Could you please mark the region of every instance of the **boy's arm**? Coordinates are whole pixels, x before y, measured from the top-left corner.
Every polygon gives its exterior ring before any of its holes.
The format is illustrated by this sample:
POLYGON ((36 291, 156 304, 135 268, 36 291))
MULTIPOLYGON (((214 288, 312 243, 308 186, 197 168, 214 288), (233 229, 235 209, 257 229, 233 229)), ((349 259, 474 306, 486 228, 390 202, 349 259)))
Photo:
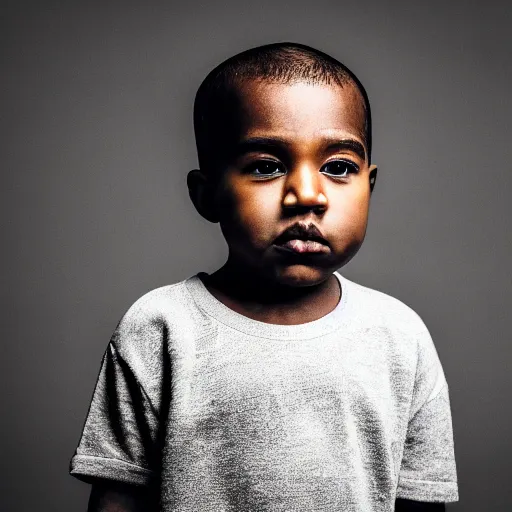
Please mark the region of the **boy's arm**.
POLYGON ((448 387, 438 355, 429 332, 425 325, 421 322, 417 335, 418 351, 415 380, 410 408, 406 435, 404 443, 396 493, 396 498, 416 501, 420 503, 445 503, 458 501, 458 488, 454 449, 452 422, 448 387))
POLYGON ((421 502, 404 499, 397 499, 395 503, 395 512, 445 512, 445 503, 439 503, 421 502))
POLYGON ((87 512, 152 512, 157 510, 157 506, 154 494, 148 487, 140 486, 105 480, 99 480, 92 485, 87 512))

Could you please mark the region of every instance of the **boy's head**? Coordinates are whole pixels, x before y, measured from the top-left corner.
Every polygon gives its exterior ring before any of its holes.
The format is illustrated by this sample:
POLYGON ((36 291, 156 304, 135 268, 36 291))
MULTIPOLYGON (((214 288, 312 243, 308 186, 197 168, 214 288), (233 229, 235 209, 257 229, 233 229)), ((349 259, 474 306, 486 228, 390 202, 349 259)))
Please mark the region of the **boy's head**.
POLYGON ((292 285, 316 284, 350 260, 360 247, 365 235, 370 194, 376 179, 376 167, 370 165, 371 139, 371 121, 370 106, 365 90, 353 73, 332 57, 306 46, 288 43, 279 43, 252 49, 228 59, 209 74, 198 90, 194 107, 194 122, 200 169, 189 173, 188 184, 191 198, 199 212, 210 221, 219 222, 229 247, 229 262, 268 278, 292 285))
POLYGON ((237 102, 237 91, 244 82, 257 81, 269 83, 292 84, 299 82, 355 87, 359 91, 361 104, 364 110, 364 124, 362 128, 364 140, 369 160, 371 155, 371 113, 369 101, 365 89, 354 74, 341 63, 324 53, 307 46, 293 43, 275 43, 247 50, 228 59, 212 70, 204 80, 197 91, 194 106, 194 126, 200 167, 204 172, 215 171, 217 166, 222 167, 222 157, 230 141, 225 137, 227 133, 235 137, 238 119, 236 106, 237 102))

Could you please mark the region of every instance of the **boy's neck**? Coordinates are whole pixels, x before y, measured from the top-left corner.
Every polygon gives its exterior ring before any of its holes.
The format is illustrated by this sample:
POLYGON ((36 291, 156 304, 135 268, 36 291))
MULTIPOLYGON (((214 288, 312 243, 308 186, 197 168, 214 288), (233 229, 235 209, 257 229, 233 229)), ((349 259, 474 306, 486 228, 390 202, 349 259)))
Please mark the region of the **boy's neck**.
POLYGON ((331 312, 338 305, 341 295, 338 279, 334 275, 330 275, 327 279, 318 285, 303 287, 292 287, 269 282, 263 279, 258 275, 246 270, 242 271, 227 264, 204 279, 204 283, 209 292, 218 300, 231 309, 249 318, 271 324, 294 325, 315 321, 331 312))

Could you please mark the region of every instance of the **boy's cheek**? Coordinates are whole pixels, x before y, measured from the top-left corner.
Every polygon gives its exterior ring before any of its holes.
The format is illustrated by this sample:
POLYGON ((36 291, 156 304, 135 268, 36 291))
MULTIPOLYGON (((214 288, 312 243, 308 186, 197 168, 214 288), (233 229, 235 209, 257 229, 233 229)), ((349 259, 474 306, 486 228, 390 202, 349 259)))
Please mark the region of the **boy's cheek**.
POLYGON ((233 215, 237 210, 237 202, 236 198, 225 184, 221 183, 217 189, 214 202, 216 211, 218 215, 219 221, 222 223, 226 223, 230 222, 233 217, 233 215))
POLYGON ((280 204, 270 193, 263 193, 255 187, 241 187, 237 188, 228 186, 222 192, 217 201, 220 209, 224 211, 226 220, 230 219, 239 223, 255 228, 260 223, 268 224, 268 220, 276 218, 276 209, 280 204))
MULTIPOLYGON (((362 182, 359 187, 353 187, 349 190, 347 189, 342 196, 338 197, 335 204, 340 208, 340 214, 345 220, 349 222, 353 219, 361 220, 361 217, 367 216, 369 209, 369 203, 370 195, 369 186, 365 186, 362 182)), ((332 209, 335 205, 330 205, 332 209)))

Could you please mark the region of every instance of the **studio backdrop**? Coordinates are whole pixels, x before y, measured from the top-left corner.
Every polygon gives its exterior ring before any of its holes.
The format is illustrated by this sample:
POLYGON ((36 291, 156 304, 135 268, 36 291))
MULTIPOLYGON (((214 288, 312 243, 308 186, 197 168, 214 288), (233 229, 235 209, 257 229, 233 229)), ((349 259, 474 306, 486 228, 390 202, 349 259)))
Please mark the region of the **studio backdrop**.
POLYGON ((447 510, 465 512, 512 510, 510 475, 512 415, 510 393, 512 389, 510 315, 512 305, 511 240, 512 146, 510 142, 512 65, 510 35, 512 7, 503 1, 391 2, 360 0, 179 2, 60 2, 49 0, 38 2, 6 2, 1 11, 1 142, 3 251, 2 310, 2 509, 9 512, 86 510, 89 486, 68 476, 68 464, 78 441, 105 348, 121 316, 136 299, 153 288, 176 282, 200 271, 211 272, 223 263, 227 251, 217 227, 200 218, 189 200, 185 174, 197 166, 192 121, 193 97, 203 77, 219 62, 243 49, 271 42, 292 41, 310 45, 336 57, 354 71, 368 90, 373 112, 373 160, 379 167, 365 242, 356 257, 340 272, 350 279, 395 296, 418 312, 430 330, 444 368, 451 396, 460 499, 447 510))

